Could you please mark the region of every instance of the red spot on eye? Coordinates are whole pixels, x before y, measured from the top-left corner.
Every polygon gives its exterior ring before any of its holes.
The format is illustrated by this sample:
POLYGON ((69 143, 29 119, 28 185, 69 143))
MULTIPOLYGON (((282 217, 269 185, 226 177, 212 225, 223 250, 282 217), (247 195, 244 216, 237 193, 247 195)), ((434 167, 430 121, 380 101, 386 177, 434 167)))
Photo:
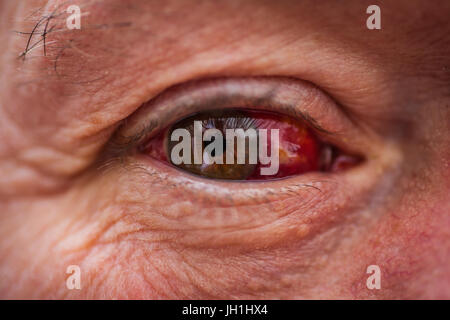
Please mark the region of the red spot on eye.
POLYGON ((164 162, 168 162, 167 153, 165 146, 166 132, 168 130, 164 130, 150 140, 142 149, 143 152, 148 155, 156 159, 164 162))
MULTIPOLYGON (((254 111, 248 111, 250 117, 261 119, 258 123, 258 128, 268 128, 268 136, 271 129, 279 129, 280 134, 279 149, 279 169, 277 174, 269 176, 260 175, 260 167, 265 165, 259 164, 253 175, 248 178, 248 180, 264 180, 289 176, 296 175, 319 169, 319 162, 320 142, 306 126, 298 121, 287 116, 270 113, 254 111)), ((270 139, 268 142, 268 151, 270 155, 270 139)))

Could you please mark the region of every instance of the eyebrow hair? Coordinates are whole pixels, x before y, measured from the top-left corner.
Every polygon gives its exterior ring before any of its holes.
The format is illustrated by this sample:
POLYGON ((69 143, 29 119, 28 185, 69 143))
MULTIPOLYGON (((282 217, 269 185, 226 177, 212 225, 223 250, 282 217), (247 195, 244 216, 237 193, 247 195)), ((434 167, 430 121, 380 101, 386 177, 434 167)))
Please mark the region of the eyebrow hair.
MULTIPOLYGON (((21 31, 15 30, 11 31, 22 36, 26 36, 27 40, 23 50, 18 57, 24 60, 31 51, 43 47, 43 56, 53 58, 53 69, 57 76, 59 76, 57 69, 58 60, 66 49, 70 48, 77 49, 75 42, 75 36, 65 36, 65 34, 71 34, 77 31, 90 30, 102 30, 129 27, 134 24, 130 21, 117 21, 109 23, 89 24, 83 23, 80 29, 73 30, 68 28, 63 24, 67 21, 65 16, 69 17, 65 7, 75 3, 80 9, 100 5, 94 12, 99 12, 106 7, 102 5, 107 3, 108 7, 112 7, 118 3, 122 3, 122 0, 110 0, 108 3, 104 0, 84 0, 77 3, 71 0, 65 0, 50 11, 48 9, 50 1, 47 2, 47 5, 39 7, 31 12, 27 17, 22 20, 26 21, 30 20, 35 22, 30 30, 21 31), (52 44, 52 50, 50 55, 48 55, 49 44, 52 44), (49 42, 48 39, 49 35, 55 35, 54 39, 49 42), (56 37, 57 34, 61 34, 61 37, 56 37)), ((80 15, 88 14, 91 12, 85 12, 80 15)), ((82 54, 84 53, 79 50, 74 50, 82 54)))
POLYGON ((64 87, 69 95, 81 93, 87 91, 93 93, 100 89, 112 75, 116 66, 109 63, 111 54, 118 56, 122 53, 112 52, 110 43, 102 39, 111 39, 110 34, 117 34, 116 29, 131 29, 125 33, 135 33, 133 16, 123 14, 122 6, 127 4, 122 0, 66 0, 58 1, 48 0, 46 5, 27 7, 19 16, 10 32, 16 37, 15 46, 17 53, 12 62, 20 68, 21 78, 16 83, 17 88, 32 84, 50 88, 60 88, 64 87), (71 29, 66 26, 66 22, 71 13, 67 13, 66 8, 71 4, 78 4, 81 8, 82 19, 80 29, 71 29), (50 2, 54 7, 49 6, 50 2))
POLYGON ((19 54, 19 58, 23 58, 25 60, 27 54, 32 50, 37 47, 38 44, 43 43, 44 56, 46 56, 46 41, 47 35, 53 32, 60 31, 64 28, 56 29, 55 30, 56 24, 50 26, 50 22, 55 20, 67 12, 65 10, 61 10, 62 7, 70 2, 70 0, 66 0, 57 6, 49 13, 44 12, 51 2, 49 0, 44 7, 40 7, 32 12, 25 20, 27 20, 39 14, 40 14, 33 27, 31 31, 27 32, 21 31, 12 31, 16 33, 29 36, 25 47, 23 51, 19 54), (36 40, 32 45, 32 41, 35 36, 40 36, 39 40, 36 40))

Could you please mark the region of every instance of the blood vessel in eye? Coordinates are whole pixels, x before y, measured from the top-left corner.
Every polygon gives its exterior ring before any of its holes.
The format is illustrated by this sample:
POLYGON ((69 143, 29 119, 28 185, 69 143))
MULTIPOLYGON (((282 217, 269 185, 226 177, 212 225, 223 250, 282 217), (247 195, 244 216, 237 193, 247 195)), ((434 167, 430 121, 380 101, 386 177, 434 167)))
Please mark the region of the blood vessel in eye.
MULTIPOLYGON (((320 170, 320 154, 322 145, 312 131, 301 121, 288 116, 272 112, 258 110, 233 108, 234 109, 207 111, 192 115, 177 122, 153 138, 144 145, 142 152, 154 158, 167 163, 194 174, 208 178, 234 180, 267 180, 291 176, 313 171, 320 170), (270 164, 263 164, 258 160, 256 164, 225 164, 198 164, 175 164, 170 160, 171 150, 174 145, 169 138, 175 129, 185 129, 194 135, 194 121, 200 121, 202 125, 202 131, 213 128, 222 132, 225 140, 226 129, 255 129, 258 133, 260 129, 265 129, 269 138, 273 129, 279 129, 278 170, 273 174, 265 175, 260 173, 262 168, 270 166, 270 164)), ((271 154, 271 140, 270 137, 267 141, 267 155, 271 154)), ((191 146, 193 151, 194 146, 192 142, 191 146)))
MULTIPOLYGON (((271 129, 279 129, 279 169, 277 174, 273 175, 260 175, 259 167, 264 166, 259 163, 253 175, 249 176, 247 180, 262 180, 285 177, 300 174, 311 171, 315 171, 319 169, 319 162, 320 142, 309 128, 299 121, 290 117, 273 113, 253 111, 248 111, 248 116, 259 120, 260 127, 271 129)), ((270 140, 267 142, 270 144, 270 140)))

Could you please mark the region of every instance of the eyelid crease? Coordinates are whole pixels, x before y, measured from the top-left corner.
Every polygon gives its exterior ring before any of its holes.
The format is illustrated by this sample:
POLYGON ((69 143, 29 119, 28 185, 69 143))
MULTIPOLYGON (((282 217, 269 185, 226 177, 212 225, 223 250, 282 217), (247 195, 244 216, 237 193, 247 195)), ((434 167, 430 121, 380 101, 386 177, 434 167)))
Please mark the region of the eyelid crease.
POLYGON ((105 163, 111 163, 115 159, 123 163, 127 157, 134 157, 138 155, 141 148, 152 138, 176 122, 193 114, 215 109, 240 108, 273 112, 290 116, 304 123, 322 143, 336 147, 340 151, 363 161, 378 158, 385 142, 382 138, 375 133, 363 129, 351 119, 338 103, 322 90, 310 82, 291 77, 275 76, 255 76, 257 77, 216 78, 193 80, 169 87, 144 104, 128 117, 122 121, 98 158, 100 167, 105 163))
MULTIPOLYGON (((145 125, 142 129, 136 133, 128 136, 123 135, 116 141, 110 144, 110 148, 115 150, 114 152, 115 154, 124 153, 132 148, 149 139, 157 127, 160 127, 157 121, 152 121, 145 125)), ((297 115, 309 126, 322 133, 328 135, 332 135, 336 133, 327 130, 320 126, 311 116, 306 113, 301 112, 297 111, 297 115)))
POLYGON ((340 128, 332 128, 323 124, 317 119, 331 116, 335 118, 335 123, 339 123, 337 112, 338 106, 328 97, 312 84, 301 80, 282 77, 250 77, 248 78, 228 78, 197 80, 174 86, 166 90, 148 102, 143 104, 135 113, 123 121, 108 148, 116 155, 121 152, 125 152, 142 143, 177 120, 195 113, 214 109, 231 108, 244 108, 257 109, 281 113, 299 119, 321 136, 328 138, 339 134, 340 128))

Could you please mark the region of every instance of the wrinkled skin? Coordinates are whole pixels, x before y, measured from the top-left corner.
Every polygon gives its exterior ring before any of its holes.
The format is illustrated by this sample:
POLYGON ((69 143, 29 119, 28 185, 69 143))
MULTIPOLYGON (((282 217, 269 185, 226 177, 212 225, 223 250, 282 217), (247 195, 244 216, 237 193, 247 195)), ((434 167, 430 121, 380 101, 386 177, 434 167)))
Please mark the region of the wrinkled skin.
MULTIPOLYGON (((382 30, 366 29, 366 9, 372 1, 134 1, 120 0, 91 2, 78 0, 83 12, 82 27, 108 24, 104 27, 48 33, 45 57, 41 46, 28 53, 25 60, 16 58, 24 50, 28 37, 10 31, 30 32, 40 14, 23 19, 39 7, 50 12, 63 1, 0 0, 0 173, 0 298, 112 298, 123 299, 222 298, 343 299, 450 298, 450 41, 450 1, 380 1, 382 30), (310 81, 336 100, 353 127, 345 138, 349 144, 358 145, 367 162, 336 176, 318 179, 321 191, 298 188, 291 193, 281 190, 289 180, 255 185, 232 187, 226 184, 189 177, 171 169, 130 156, 125 162, 106 161, 105 148, 120 124, 144 103, 172 85, 196 79, 249 77, 254 76, 284 76, 310 81), (68 265, 80 265, 82 290, 69 290, 66 286, 68 265), (366 267, 375 264, 381 269, 381 290, 368 290, 366 267), (158 174, 144 174, 135 164, 147 170, 158 174)), ((52 21, 64 29, 66 14, 52 21)), ((315 180, 310 174, 297 181, 315 180)))

